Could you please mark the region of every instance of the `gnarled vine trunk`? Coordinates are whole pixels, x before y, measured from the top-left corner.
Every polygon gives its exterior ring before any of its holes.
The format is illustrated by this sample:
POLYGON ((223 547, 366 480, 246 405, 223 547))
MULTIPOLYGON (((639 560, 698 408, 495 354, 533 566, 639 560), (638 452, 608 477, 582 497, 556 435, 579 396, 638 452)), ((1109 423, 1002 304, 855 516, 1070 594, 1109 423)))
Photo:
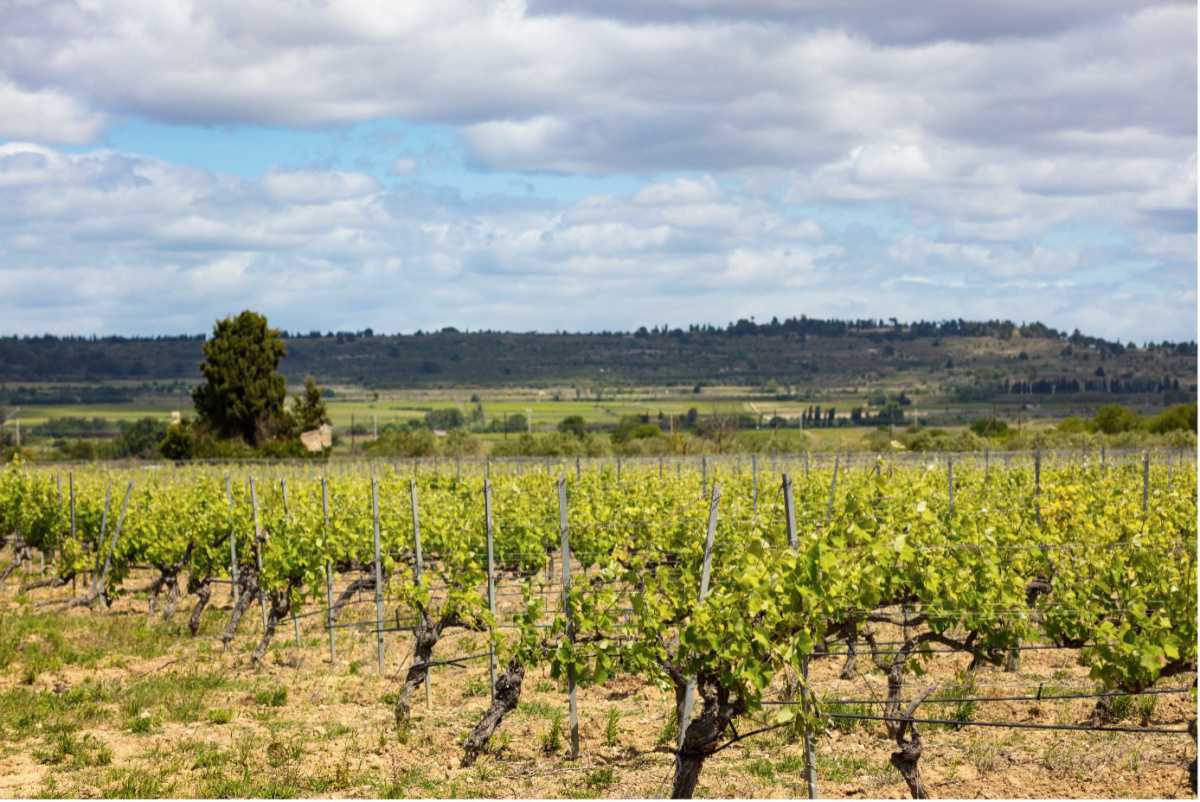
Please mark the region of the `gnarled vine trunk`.
POLYGON ((431 622, 423 615, 421 621, 413 632, 415 637, 413 660, 408 669, 394 708, 396 726, 403 731, 408 726, 411 710, 411 697, 423 684, 428 671, 434 648, 440 637, 442 626, 438 623, 431 622))
POLYGON ((840 679, 849 680, 854 678, 856 671, 856 662, 858 650, 858 630, 857 625, 851 624, 846 638, 847 646, 846 658, 839 673, 840 679))
POLYGON ((189 617, 188 625, 190 634, 194 637, 198 633, 200 626, 203 612, 209 603, 212 595, 211 580, 207 578, 199 581, 189 580, 189 590, 197 596, 197 601, 189 617))
POLYGON ((897 769, 907 784, 912 798, 917 799, 928 799, 928 793, 923 783, 919 767, 919 762, 923 749, 919 733, 915 730, 915 725, 908 724, 911 733, 907 738, 902 735, 898 740, 899 749, 891 754, 890 759, 891 764, 897 769))
POLYGON ((252 663, 259 665, 267 650, 279 623, 287 617, 291 609, 291 590, 290 585, 282 590, 272 590, 268 592, 269 603, 266 625, 258 643, 251 655, 252 663))
POLYGON ((493 734, 498 728, 507 714, 518 706, 525 669, 514 657, 509 663, 505 671, 497 677, 491 705, 469 735, 464 745, 464 755, 460 764, 460 768, 467 768, 473 765, 478 756, 482 753, 493 734))
POLYGON ((230 618, 222 635, 222 647, 226 649, 234 637, 241 619, 250 605, 258 599, 261 593, 258 581, 257 569, 249 565, 239 567, 238 588, 238 599, 232 610, 230 618))
POLYGON ((714 694, 704 694, 704 704, 700 714, 688 724, 677 758, 671 797, 675 799, 688 799, 692 798, 705 759, 715 750, 734 719, 746 712, 745 702, 739 698, 730 700, 728 689, 717 687, 714 694))
POLYGON ((32 551, 31 547, 27 545, 21 537, 17 536, 14 540, 14 560, 2 571, 0 571, 0 583, 3 583, 11 575, 23 564, 27 562, 31 562, 32 556, 32 551))

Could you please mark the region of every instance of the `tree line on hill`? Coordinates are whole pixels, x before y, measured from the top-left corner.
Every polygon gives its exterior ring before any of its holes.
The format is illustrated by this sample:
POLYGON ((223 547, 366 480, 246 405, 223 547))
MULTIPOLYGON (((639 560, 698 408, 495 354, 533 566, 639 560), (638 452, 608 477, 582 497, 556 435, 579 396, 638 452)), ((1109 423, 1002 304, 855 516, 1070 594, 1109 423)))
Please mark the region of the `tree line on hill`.
MULTIPOLYGON (((690 385, 695 382, 760 385, 771 379, 802 385, 895 369, 941 371, 947 358, 932 356, 923 345, 969 337, 1054 344, 1056 351, 1097 352, 1102 359, 1128 357, 1124 377, 1112 376, 1106 384, 1111 392, 1153 392, 1162 376, 1143 372, 1138 357, 1166 357, 1171 381, 1194 374, 1195 342, 1123 343, 1058 330, 1040 323, 953 320, 900 322, 896 318, 841 320, 801 316, 760 322, 745 318, 722 326, 695 324, 682 328, 657 325, 628 332, 552 333, 464 331, 451 327, 408 335, 381 335, 369 328, 358 331, 278 333, 287 346, 280 368, 290 376, 319 375, 322 379, 371 387, 466 385, 595 384, 601 377, 615 385, 690 385)), ((41 336, 0 337, 0 403, 64 403, 118 400, 136 392, 182 391, 171 379, 191 384, 201 378, 196 367, 209 336, 145 337, 67 337, 41 336), (56 382, 60 387, 11 386, 32 382, 56 382), (112 380, 139 385, 99 389, 112 380)), ((1013 376, 1009 391, 988 382, 987 393, 1021 392, 1023 380, 1037 385, 1031 391, 1040 393, 1043 381, 1095 380, 1075 372, 1058 377, 1056 364, 1038 367, 1048 375, 1013 376)), ((1007 364, 1001 356, 994 357, 992 367, 1007 364)))
MULTIPOLYGON (((291 343, 260 314, 246 311, 216 322, 212 335, 202 342, 201 382, 191 391, 195 415, 168 426, 151 418, 119 426, 116 438, 106 444, 87 443, 81 436, 95 433, 96 419, 47 425, 46 433, 60 438, 60 452, 75 458, 132 457, 164 457, 169 459, 306 456, 312 453, 300 443, 299 435, 331 422, 315 378, 307 376, 304 391, 288 402, 285 379, 278 371, 291 343), (72 443, 68 438, 73 432, 82 438, 72 443)), ((764 428, 763 416, 716 414, 702 417, 694 407, 683 416, 628 415, 609 431, 598 431, 576 416, 563 419, 556 432, 538 437, 530 432, 492 447, 495 454, 691 453, 707 450, 753 450, 762 438, 751 442, 739 436, 740 430, 764 428)), ((471 432, 520 433, 528 426, 524 416, 514 415, 487 423, 479 399, 468 417, 456 409, 430 410, 424 419, 387 427, 363 449, 380 455, 427 456, 439 453, 462 455, 480 453, 480 444, 471 432)), ((1094 434, 1132 436, 1137 432, 1158 436, 1183 432, 1194 440, 1196 405, 1178 405, 1153 418, 1141 419, 1133 411, 1117 405, 1102 406, 1091 423, 1070 419, 1058 428, 1063 436, 1094 434)), ((850 425, 886 427, 890 439, 893 427, 905 424, 906 394, 890 396, 880 393, 870 399, 877 412, 855 406, 848 416, 838 416, 835 408, 811 405, 795 418, 772 417, 764 423, 769 430, 850 425)), ((972 445, 965 439, 945 443, 914 425, 899 442, 901 447, 937 449, 972 445)), ((1003 423, 991 419, 961 437, 1006 438, 1010 435, 1003 423)), ((0 446, 11 449, 17 446, 5 432, 0 446)), ((1157 385, 1161 389, 1177 389, 1167 376, 1157 385)), ((806 448, 804 438, 787 441, 806 448)), ((868 445, 879 447, 880 443, 867 437, 868 445)))

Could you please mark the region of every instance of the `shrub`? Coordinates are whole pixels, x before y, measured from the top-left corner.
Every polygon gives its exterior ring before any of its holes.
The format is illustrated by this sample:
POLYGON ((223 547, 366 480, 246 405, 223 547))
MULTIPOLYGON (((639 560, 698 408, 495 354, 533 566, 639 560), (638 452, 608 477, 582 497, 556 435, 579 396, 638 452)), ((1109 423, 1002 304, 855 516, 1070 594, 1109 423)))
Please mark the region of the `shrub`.
POLYGON ((1008 424, 1004 421, 993 418, 983 418, 973 421, 970 425, 970 430, 979 437, 1001 438, 1007 435, 1009 431, 1008 424))
POLYGON ((1118 404, 1108 404, 1099 408, 1091 422, 1092 429, 1108 434, 1114 434, 1133 430, 1137 428, 1139 422, 1137 414, 1133 410, 1118 404))
POLYGON ((1197 403, 1174 405, 1158 415, 1151 418, 1146 422, 1146 428, 1151 432, 1157 434, 1179 431, 1195 432, 1197 428, 1197 403))

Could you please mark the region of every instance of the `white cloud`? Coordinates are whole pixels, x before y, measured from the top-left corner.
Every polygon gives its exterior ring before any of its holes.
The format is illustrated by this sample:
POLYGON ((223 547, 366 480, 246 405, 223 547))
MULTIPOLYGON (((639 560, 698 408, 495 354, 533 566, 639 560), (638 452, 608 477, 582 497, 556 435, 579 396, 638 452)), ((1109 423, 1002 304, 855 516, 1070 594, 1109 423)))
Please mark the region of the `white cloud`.
POLYGON ((698 179, 682 178, 671 181, 651 184, 638 191, 634 198, 635 203, 653 206, 684 203, 691 204, 703 204, 715 200, 718 193, 716 183, 711 176, 706 175, 698 179))
MULTIPOLYGON (((50 0, 5 8, 0 28, 0 282, 78 270, 86 278, 41 303, 72 304, 79 287, 92 287, 121 311, 122 299, 170 276, 169 288, 200 282, 216 306, 234 288, 282 303, 300 290, 322 292, 366 316, 417 287, 435 319, 559 314, 556 301, 594 280, 596 316, 654 311, 672 293, 718 293, 717 283, 740 287, 711 308, 718 317, 793 297, 814 314, 899 314, 919 280, 943 288, 946 312, 1012 315, 978 280, 1006 281, 1007 302, 1045 313, 1077 315, 1059 294, 1088 298, 1089 288, 1135 286, 1129 310, 1165 301, 1180 323, 1157 313, 1132 328, 1186 330, 1196 316, 1177 301, 1195 295, 1196 6, 1138 0, 835 3, 830 0, 450 0, 382 5, 371 0, 50 0), (312 167, 265 170, 256 180, 189 168, 100 147, 78 154, 54 146, 97 143, 108 123, 134 117, 170 124, 328 128, 383 118, 432 123, 465 149, 467 167, 502 173, 622 174, 638 185, 565 204, 538 198, 473 201, 420 181, 436 177, 438 154, 378 156, 378 172, 407 178, 387 185, 366 173, 312 167), (1121 245, 1052 244, 1055 231, 1102 230, 1121 245), (512 297, 495 299, 496 275, 512 283, 512 297), (862 214, 858 229, 839 222, 838 209, 862 214), (871 293, 900 270, 894 295, 871 293), (1156 273, 1124 274, 1106 265, 1140 265, 1156 273), (392 292, 357 287, 367 276, 392 292), (1037 275, 1054 286, 1034 297, 1037 275)), ((150 319, 131 307, 120 319, 79 307, 68 325, 150 319)), ((10 319, 41 329, 32 311, 10 319)))
POLYGON ((320 203, 369 194, 379 190, 379 183, 373 178, 364 174, 330 171, 293 170, 289 171, 273 170, 264 177, 263 184, 268 193, 276 200, 300 203, 320 203))
POLYGON ((105 115, 90 109, 86 104, 55 88, 28 91, 9 80, 0 71, 0 138, 34 140, 45 143, 75 145, 89 143, 97 137, 106 122, 105 115))

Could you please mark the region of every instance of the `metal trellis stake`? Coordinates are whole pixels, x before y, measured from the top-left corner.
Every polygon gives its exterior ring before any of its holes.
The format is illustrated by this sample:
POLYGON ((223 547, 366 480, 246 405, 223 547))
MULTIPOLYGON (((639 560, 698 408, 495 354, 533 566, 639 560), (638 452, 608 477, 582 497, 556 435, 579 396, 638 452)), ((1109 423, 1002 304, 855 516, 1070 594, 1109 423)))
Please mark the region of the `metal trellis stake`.
POLYGON ((954 484, 953 461, 953 457, 947 457, 947 471, 949 514, 953 516, 955 507, 954 494, 954 484))
MULTIPOLYGON (((421 582, 423 569, 423 560, 421 542, 417 484, 414 479, 410 483, 410 496, 414 543, 414 583, 418 588, 421 582)), ((431 694, 430 675, 431 671, 427 669, 424 676, 424 688, 427 708, 431 706, 431 694)), ((422 624, 427 626, 428 622, 427 614, 422 607, 421 617, 422 624)))
MULTIPOLYGON (((786 516, 786 523, 789 547, 794 550, 798 547, 798 540, 795 523, 794 507, 791 481, 789 475, 783 474, 783 488, 786 516)), ((810 729, 805 725, 803 732, 803 739, 805 755, 805 770, 809 799, 816 799, 815 760, 810 729)), ((805 656, 802 661, 801 674, 807 690, 807 684, 809 658, 805 656)))
MULTIPOLYGON (((487 598, 489 610, 494 621, 496 613, 495 590, 492 500, 492 491, 490 481, 485 479, 484 490, 487 572, 487 598)), ((489 682, 493 699, 495 695, 496 673, 497 668, 494 641, 494 630, 489 626, 489 642, 488 646, 489 666, 489 682)))
POLYGON ((262 589, 262 567, 261 542, 263 538, 263 532, 260 525, 259 510, 254 479, 251 475, 249 481, 254 531, 254 540, 253 540, 259 587, 258 594, 264 632, 267 625, 267 613, 265 596, 262 589))
MULTIPOLYGON (((570 564, 571 557, 569 538, 568 510, 565 478, 559 478, 557 484, 562 561, 562 603, 566 618, 566 634, 569 642, 574 645, 575 631, 572 610, 569 601, 571 586, 570 564)), ((579 729, 576 690, 575 665, 571 662, 568 666, 567 676, 568 690, 568 715, 571 743, 571 760, 579 757, 579 729)))
MULTIPOLYGON (((286 479, 281 478, 280 482, 282 498, 285 526, 285 537, 286 535, 286 527, 290 527, 290 515, 286 479)), ((299 622, 295 608, 290 605, 291 609, 291 617, 294 629, 294 639, 297 647, 301 646, 301 635, 299 622)))
MULTIPOLYGON (((230 568, 231 590, 231 602, 235 608, 239 599, 237 551, 237 536, 236 525, 231 523, 229 534, 230 540, 230 568)), ((234 506, 231 488, 231 477, 226 473, 225 478, 225 486, 227 506, 232 517, 234 506)))
POLYGON ((114 532, 106 554, 102 569, 93 586, 93 594, 97 594, 104 584, 111 566, 112 556, 118 543, 127 509, 134 485, 132 479, 128 484, 120 510, 114 532))
MULTIPOLYGON (((700 586, 698 601, 702 603, 708 593, 711 570, 711 562, 720 496, 720 485, 714 481, 712 489, 702 566, 700 586)), ((685 689, 683 701, 679 712, 678 733, 678 751, 677 760, 681 755, 687 729, 690 722, 696 689, 696 678, 689 678, 685 689)))
MULTIPOLYGON (((325 563, 326 597, 327 602, 326 621, 328 631, 331 665, 336 661, 336 640, 335 629, 333 625, 333 573, 331 561, 327 559, 325 563)), ((328 545, 330 528, 329 521, 328 483, 326 478, 322 476, 321 483, 322 509, 323 519, 323 533, 326 544, 328 545)))
POLYGON ((1035 452, 1035 520, 1039 528, 1041 525, 1040 503, 1041 485, 1041 452, 1039 447, 1035 452))
POLYGON ((1150 456, 1148 451, 1144 453, 1143 462, 1143 483, 1142 506, 1142 512, 1143 516, 1147 515, 1148 511, 1149 490, 1150 482, 1150 456))
POLYGON ((831 519, 834 504, 839 467, 839 457, 835 455, 835 460, 828 499, 824 524, 827 528, 831 519))
POLYGON ((372 475, 371 480, 371 495, 373 528, 376 628, 377 658, 378 670, 381 675, 384 671, 385 659, 385 642, 383 628, 383 579, 381 555, 379 506, 378 501, 378 479, 372 475))
POLYGON ((752 497, 753 513, 756 515, 758 511, 758 473, 757 454, 751 454, 752 492, 752 497))

